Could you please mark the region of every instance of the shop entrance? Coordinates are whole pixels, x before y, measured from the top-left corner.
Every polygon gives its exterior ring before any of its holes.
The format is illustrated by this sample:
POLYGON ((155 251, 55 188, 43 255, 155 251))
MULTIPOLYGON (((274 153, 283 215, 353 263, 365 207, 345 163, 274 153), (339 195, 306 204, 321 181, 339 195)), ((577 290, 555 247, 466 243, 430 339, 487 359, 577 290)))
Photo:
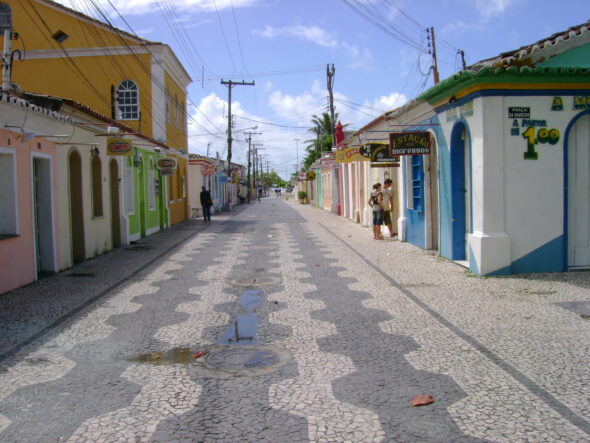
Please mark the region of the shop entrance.
POLYGON ((458 261, 469 261, 469 255, 468 236, 471 230, 471 221, 470 170, 469 137, 465 124, 459 121, 453 129, 451 137, 451 151, 450 155, 451 169, 451 189, 452 255, 451 259, 458 261))
POLYGON ((590 268, 590 262, 590 130, 590 114, 586 114, 577 120, 569 132, 568 143, 568 199, 567 212, 568 222, 567 227, 568 247, 567 268, 590 268))
POLYGON ((71 227, 72 249, 72 257, 74 264, 85 260, 85 246, 84 227, 82 181, 81 158, 78 152, 72 151, 69 157, 69 177, 70 199, 70 215, 71 227))

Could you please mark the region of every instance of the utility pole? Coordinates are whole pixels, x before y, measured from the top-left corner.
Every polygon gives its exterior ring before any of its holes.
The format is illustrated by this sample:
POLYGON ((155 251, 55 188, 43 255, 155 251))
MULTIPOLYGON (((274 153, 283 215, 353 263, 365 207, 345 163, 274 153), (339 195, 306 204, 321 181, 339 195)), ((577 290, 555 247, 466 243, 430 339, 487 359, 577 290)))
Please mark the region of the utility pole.
POLYGON ((212 143, 211 141, 207 143, 207 145, 206 156, 209 157, 209 155, 210 147, 212 143))
POLYGON ((228 182, 231 177, 231 158, 232 138, 231 125, 232 121, 231 106, 231 91, 233 86, 243 85, 254 86, 256 82, 236 82, 231 80, 227 81, 221 80, 221 84, 228 87, 228 119, 227 140, 228 148, 227 157, 227 170, 228 182))
POLYGON ((252 190, 250 178, 251 177, 250 173, 251 169, 251 145, 252 135, 259 134, 263 134, 260 132, 248 132, 244 133, 247 134, 248 138, 247 137, 248 143, 248 154, 247 173, 248 195, 247 194, 248 202, 250 202, 252 190))
POLYGON ((295 138, 294 140, 296 143, 296 150, 297 162, 297 166, 299 170, 298 150, 298 143, 300 140, 299 138, 295 138))
POLYGON ((433 74, 434 84, 438 84, 439 82, 439 75, 437 61, 436 49, 435 38, 434 27, 433 27, 428 28, 428 29, 430 33, 430 37, 432 41, 432 45, 433 65, 433 74))
POLYGON ((456 52, 461 55, 462 65, 462 70, 466 70, 465 54, 463 50, 462 51, 461 49, 456 52))
POLYGON ((334 81, 335 69, 334 65, 332 63, 331 70, 329 65, 327 65, 327 87, 329 95, 329 101, 330 119, 332 142, 332 147, 336 146, 335 145, 335 124, 334 119, 335 121, 333 98, 333 85, 334 81))
POLYGON ((17 49, 13 51, 11 49, 11 40, 16 39, 18 34, 9 30, 4 30, 4 44, 2 56, 2 76, 1 91, 7 94, 10 90, 11 76, 12 69, 13 59, 14 54, 18 54, 19 61, 21 58, 21 52, 17 49))
POLYGON ((258 150, 257 146, 263 146, 263 144, 259 143, 252 143, 253 151, 252 149, 253 157, 253 184, 255 188, 256 186, 256 182, 258 174, 257 168, 258 162, 258 150))

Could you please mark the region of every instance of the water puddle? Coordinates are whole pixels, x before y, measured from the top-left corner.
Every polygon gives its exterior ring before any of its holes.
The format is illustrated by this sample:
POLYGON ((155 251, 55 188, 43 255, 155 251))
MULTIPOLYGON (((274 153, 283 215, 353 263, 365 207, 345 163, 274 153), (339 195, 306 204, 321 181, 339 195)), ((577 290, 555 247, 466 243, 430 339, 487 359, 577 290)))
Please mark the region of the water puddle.
POLYGON ((155 365, 174 364, 180 363, 181 364, 187 364, 194 361, 194 352, 189 348, 176 348, 167 351, 159 352, 153 352, 128 359, 128 361, 140 363, 146 363, 155 365))
POLYGON ((262 291, 260 290, 247 290, 240 296, 239 300, 241 307, 247 310, 252 310, 259 306, 263 302, 262 291))
POLYGON ((258 344, 259 342, 256 336, 258 320, 257 315, 250 313, 238 315, 236 318, 229 326, 226 330, 222 338, 217 342, 218 344, 231 345, 258 344))

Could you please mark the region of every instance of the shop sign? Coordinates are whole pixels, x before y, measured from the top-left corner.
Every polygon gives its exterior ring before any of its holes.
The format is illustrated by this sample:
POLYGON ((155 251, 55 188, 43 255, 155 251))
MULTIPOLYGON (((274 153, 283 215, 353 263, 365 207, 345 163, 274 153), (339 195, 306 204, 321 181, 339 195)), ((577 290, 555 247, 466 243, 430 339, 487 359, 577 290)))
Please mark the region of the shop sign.
POLYGON ((471 101, 450 109, 447 112, 447 122, 454 121, 460 118, 465 117, 471 116, 474 114, 473 107, 473 102, 471 101))
POLYGON ((370 163, 370 167, 373 168, 385 167, 389 168, 394 167, 399 167, 401 163, 397 162, 378 162, 372 163, 374 162, 370 163))
POLYGON ((307 174, 305 173, 299 173, 298 175, 298 179, 301 180, 306 180, 307 178, 307 174))
POLYGON ((523 118, 524 119, 529 119, 530 117, 530 107, 509 107, 508 110, 508 118, 515 119, 523 118))
POLYGON ((574 96, 573 99, 573 109, 575 110, 579 110, 590 109, 590 96, 574 96))
POLYGON ((365 157, 360 151, 361 147, 356 147, 354 148, 346 148, 336 151, 335 156, 336 163, 340 164, 349 163, 356 161, 369 161, 369 157, 365 157))
POLYGON ((162 175, 172 175, 173 171, 177 168, 177 163, 175 159, 166 157, 167 158, 162 158, 158 159, 156 163, 156 167, 162 175))
POLYGON ((132 144, 129 140, 121 139, 109 139, 107 143, 107 154, 113 156, 132 156, 132 144))
POLYGON ((202 167, 202 174, 205 175, 214 175, 217 169, 215 165, 211 164, 203 164, 202 167))
POLYGON ((308 171, 307 174, 307 179, 310 180, 315 180, 316 176, 315 172, 311 171, 308 171))
POLYGON ((399 133, 390 133, 390 142, 392 155, 430 155, 431 141, 430 133, 426 132, 401 132, 399 133))
POLYGON ((552 103, 551 110, 554 111, 563 111, 564 107, 563 105, 563 101, 562 97, 554 97, 552 103))
POLYGON ((360 148, 360 153, 366 157, 372 162, 396 162, 398 161, 397 157, 393 156, 391 152, 388 144, 379 143, 381 144, 367 144, 360 148))

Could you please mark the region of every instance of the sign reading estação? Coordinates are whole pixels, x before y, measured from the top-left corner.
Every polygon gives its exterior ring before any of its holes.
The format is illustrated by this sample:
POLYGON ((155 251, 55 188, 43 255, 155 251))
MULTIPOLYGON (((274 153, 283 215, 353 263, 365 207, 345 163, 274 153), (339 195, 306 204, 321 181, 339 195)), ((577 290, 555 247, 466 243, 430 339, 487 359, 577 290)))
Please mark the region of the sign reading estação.
POLYGON ((107 145, 107 151, 108 155, 115 156, 131 156, 132 150, 132 144, 130 141, 123 139, 109 139, 107 145))
POLYGON ((430 154, 431 142, 430 134, 427 132, 402 132, 398 133, 390 133, 390 137, 391 155, 426 155, 430 154))

